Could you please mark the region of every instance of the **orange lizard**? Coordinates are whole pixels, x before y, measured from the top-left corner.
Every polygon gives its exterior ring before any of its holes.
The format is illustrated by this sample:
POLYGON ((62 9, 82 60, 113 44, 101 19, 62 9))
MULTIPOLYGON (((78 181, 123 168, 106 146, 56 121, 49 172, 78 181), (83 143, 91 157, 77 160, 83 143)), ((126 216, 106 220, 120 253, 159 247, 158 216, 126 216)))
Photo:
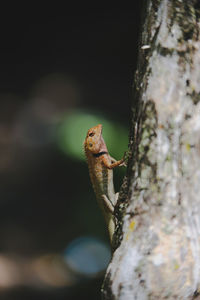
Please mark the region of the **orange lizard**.
POLYGON ((84 145, 85 152, 89 169, 90 178, 96 195, 97 200, 103 212, 104 217, 108 227, 109 235, 112 244, 112 238, 115 228, 114 206, 116 205, 118 193, 116 195, 114 191, 113 178, 113 168, 124 165, 124 159, 117 161, 110 156, 107 149, 105 142, 102 136, 102 124, 93 127, 88 130, 84 145))

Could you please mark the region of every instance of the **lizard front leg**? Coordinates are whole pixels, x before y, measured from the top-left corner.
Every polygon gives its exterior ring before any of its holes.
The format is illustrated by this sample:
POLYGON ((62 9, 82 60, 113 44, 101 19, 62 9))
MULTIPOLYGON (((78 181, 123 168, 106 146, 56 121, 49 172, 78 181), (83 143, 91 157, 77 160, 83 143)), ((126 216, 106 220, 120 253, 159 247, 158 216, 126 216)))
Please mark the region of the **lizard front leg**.
POLYGON ((107 156, 103 156, 102 159, 102 160, 104 164, 108 169, 112 169, 123 164, 124 162, 124 160, 122 159, 118 161, 117 161, 112 158, 111 157, 111 162, 110 164, 110 160, 107 156))

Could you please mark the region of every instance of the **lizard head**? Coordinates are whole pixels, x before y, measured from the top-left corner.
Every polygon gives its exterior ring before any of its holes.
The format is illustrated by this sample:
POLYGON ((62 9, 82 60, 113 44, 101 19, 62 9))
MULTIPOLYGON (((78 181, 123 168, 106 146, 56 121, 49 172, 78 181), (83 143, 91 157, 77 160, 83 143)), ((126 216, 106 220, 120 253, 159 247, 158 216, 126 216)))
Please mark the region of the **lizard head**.
POLYGON ((88 150, 93 153, 96 154, 102 151, 107 151, 105 143, 102 136, 102 126, 103 125, 99 124, 93 127, 88 130, 84 145, 85 145, 85 149, 88 150))

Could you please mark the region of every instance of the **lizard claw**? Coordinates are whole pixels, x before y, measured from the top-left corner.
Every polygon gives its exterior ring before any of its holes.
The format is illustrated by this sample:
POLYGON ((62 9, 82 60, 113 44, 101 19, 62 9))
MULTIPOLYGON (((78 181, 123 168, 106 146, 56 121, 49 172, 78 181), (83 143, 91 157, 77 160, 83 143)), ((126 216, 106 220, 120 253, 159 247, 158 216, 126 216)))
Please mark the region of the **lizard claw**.
POLYGON ((120 166, 127 167, 127 163, 125 161, 121 161, 123 162, 118 166, 122 167, 120 166))
POLYGON ((127 163, 129 155, 128 151, 127 150, 124 154, 123 158, 122 159, 122 164, 121 162, 120 166, 124 166, 127 167, 127 163))

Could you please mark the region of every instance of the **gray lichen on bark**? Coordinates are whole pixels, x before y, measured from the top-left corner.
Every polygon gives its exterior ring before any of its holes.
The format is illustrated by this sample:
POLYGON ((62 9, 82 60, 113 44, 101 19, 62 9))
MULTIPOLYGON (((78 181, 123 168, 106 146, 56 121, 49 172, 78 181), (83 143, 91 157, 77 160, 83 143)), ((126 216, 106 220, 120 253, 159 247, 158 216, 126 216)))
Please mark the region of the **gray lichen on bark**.
MULTIPOLYGON (((200 288, 200 6, 199 1, 161 0, 147 2, 143 30, 141 36, 138 67, 135 78, 135 101, 133 105, 133 115, 130 139, 130 150, 132 154, 129 161, 126 182, 126 202, 128 206, 124 206, 122 229, 122 240, 115 252, 108 268, 103 291, 103 299, 192 299, 200 288)), ((123 201, 118 205, 123 207, 123 201)))

